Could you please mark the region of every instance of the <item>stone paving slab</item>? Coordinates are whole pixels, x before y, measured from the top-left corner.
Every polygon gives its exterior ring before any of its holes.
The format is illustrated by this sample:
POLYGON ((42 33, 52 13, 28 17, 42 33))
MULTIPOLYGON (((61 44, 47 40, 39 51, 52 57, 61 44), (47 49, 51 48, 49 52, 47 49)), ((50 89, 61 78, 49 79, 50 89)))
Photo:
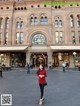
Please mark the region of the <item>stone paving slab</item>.
MULTIPOLYGON (((47 76, 47 81, 48 85, 45 88, 44 106, 80 106, 80 72, 78 71, 68 71, 64 72, 60 71, 56 71, 52 70, 54 71, 47 71, 48 77, 47 76)), ((35 70, 31 71, 31 73, 29 74, 24 70, 20 71, 16 71, 17 70, 13 71, 7 71, 3 72, 3 78, 0 78, 0 95, 3 94, 12 94, 12 106, 38 106, 39 98, 40 95, 38 83, 37 79, 36 72, 35 70)))

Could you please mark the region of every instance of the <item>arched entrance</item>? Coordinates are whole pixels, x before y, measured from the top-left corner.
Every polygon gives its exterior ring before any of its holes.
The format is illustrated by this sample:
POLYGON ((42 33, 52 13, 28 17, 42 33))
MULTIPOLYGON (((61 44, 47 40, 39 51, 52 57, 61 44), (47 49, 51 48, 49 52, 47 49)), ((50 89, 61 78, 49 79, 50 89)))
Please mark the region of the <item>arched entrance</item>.
POLYGON ((41 64, 45 66, 46 68, 48 64, 47 65, 48 61, 48 58, 47 53, 42 53, 44 54, 40 53, 32 53, 31 56, 30 60, 32 65, 32 67, 37 67, 41 64))
MULTIPOLYGON (((41 51, 40 53, 36 51, 35 53, 31 53, 30 61, 33 67, 37 67, 41 64, 44 64, 42 65, 47 66, 47 62, 48 64, 47 60, 48 62, 47 53, 44 52, 44 49, 42 53, 41 51)), ((31 40, 32 46, 35 47, 35 45, 38 49, 40 51, 38 47, 41 47, 46 46, 47 42, 46 36, 44 34, 40 33, 36 33, 32 36, 31 40)))

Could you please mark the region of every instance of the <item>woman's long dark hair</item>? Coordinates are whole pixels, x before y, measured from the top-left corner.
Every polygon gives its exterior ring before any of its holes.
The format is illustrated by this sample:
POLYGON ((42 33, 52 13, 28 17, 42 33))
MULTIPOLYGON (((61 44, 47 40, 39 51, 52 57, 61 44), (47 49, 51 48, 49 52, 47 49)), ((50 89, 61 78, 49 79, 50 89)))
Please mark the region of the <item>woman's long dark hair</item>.
MULTIPOLYGON (((44 71, 45 69, 44 65, 40 64, 43 68, 44 71)), ((37 72, 37 75, 39 73, 40 69, 40 67, 37 72)))

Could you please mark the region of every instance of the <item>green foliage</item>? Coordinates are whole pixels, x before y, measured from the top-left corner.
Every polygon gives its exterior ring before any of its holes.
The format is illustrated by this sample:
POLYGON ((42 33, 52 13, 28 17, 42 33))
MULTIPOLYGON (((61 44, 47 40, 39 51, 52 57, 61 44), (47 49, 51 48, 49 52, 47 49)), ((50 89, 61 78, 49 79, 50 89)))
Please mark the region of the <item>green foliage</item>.
POLYGON ((52 2, 46 1, 42 3, 45 5, 49 5, 56 6, 58 5, 63 6, 67 6, 71 5, 75 6, 76 5, 80 5, 80 2, 52 2))

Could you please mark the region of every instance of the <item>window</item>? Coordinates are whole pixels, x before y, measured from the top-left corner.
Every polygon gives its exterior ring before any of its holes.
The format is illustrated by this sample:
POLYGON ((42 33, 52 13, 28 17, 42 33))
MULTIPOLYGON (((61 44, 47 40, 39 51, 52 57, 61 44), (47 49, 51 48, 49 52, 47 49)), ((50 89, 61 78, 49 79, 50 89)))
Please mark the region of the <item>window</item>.
POLYGON ((55 20, 55 27, 58 28, 58 20, 55 20))
POLYGON ((9 9, 9 7, 6 7, 6 9, 9 9))
POLYGON ((71 32, 72 38, 72 43, 75 44, 76 43, 75 36, 75 32, 73 31, 71 32))
POLYGON ((38 21, 36 16, 32 16, 30 20, 31 25, 35 25, 38 24, 38 21))
POLYGON ((42 16, 40 19, 40 24, 44 25, 47 24, 48 24, 48 20, 46 16, 42 16))
POLYGON ((23 42, 23 34, 24 33, 20 32, 20 44, 24 43, 23 42))
POLYGON ((59 43, 59 32, 55 32, 56 38, 56 43, 59 43))
POLYGON ((38 24, 37 17, 34 17, 34 23, 35 25, 38 24))
POLYGON ((23 10, 23 7, 21 7, 21 10, 23 10))
POLYGON ((41 34, 35 34, 32 39, 32 44, 35 45, 45 45, 46 44, 46 40, 45 35, 41 34))
POLYGON ((23 28, 23 21, 21 21, 20 24, 20 28, 23 28))
POLYGON ((63 43, 63 32, 61 30, 59 33, 59 39, 60 43, 63 43))
POLYGON ((80 44, 80 31, 78 31, 79 42, 80 44))
POLYGON ((80 27, 80 15, 77 15, 77 27, 80 27))
POLYGON ((42 24, 44 24, 44 17, 41 17, 40 22, 42 24))
POLYGON ((45 24, 48 24, 48 20, 46 16, 45 19, 45 24))
POLYGON ((0 45, 1 43, 2 33, 0 33, 0 45))
POLYGON ((62 25, 62 20, 59 20, 59 26, 61 29, 62 25))
POLYGON ((63 24, 62 20, 58 19, 60 18, 58 16, 57 19, 55 21, 55 28, 59 28, 58 27, 62 28, 63 24))
POLYGON ((17 33, 16 36, 16 44, 19 44, 19 33, 17 33))
POLYGON ((63 43, 63 32, 61 30, 60 32, 56 31, 55 33, 56 39, 56 43, 63 43))
POLYGON ((31 5, 31 9, 32 8, 35 6, 31 5))
POLYGON ((74 18, 72 14, 70 17, 70 27, 74 27, 74 18))
POLYGON ((16 44, 22 44, 23 42, 23 32, 18 33, 20 32, 16 33, 16 44))
POLYGON ((17 28, 20 28, 20 24, 21 23, 17 22, 17 28))
POLYGON ((4 44, 8 44, 8 33, 6 31, 4 38, 4 44))
POLYGON ((20 7, 18 7, 18 10, 20 10, 20 7))
POLYGON ((9 27, 9 18, 6 18, 6 29, 10 28, 9 27))
POLYGON ((23 28, 24 25, 23 21, 17 21, 17 25, 16 26, 18 29, 23 28))
POLYGON ((27 10, 26 6, 25 8, 24 6, 24 10, 27 10))
POLYGON ((0 18, 0 29, 4 28, 3 27, 3 20, 4 19, 0 18))
POLYGON ((36 6, 39 7, 40 7, 40 5, 36 6))

